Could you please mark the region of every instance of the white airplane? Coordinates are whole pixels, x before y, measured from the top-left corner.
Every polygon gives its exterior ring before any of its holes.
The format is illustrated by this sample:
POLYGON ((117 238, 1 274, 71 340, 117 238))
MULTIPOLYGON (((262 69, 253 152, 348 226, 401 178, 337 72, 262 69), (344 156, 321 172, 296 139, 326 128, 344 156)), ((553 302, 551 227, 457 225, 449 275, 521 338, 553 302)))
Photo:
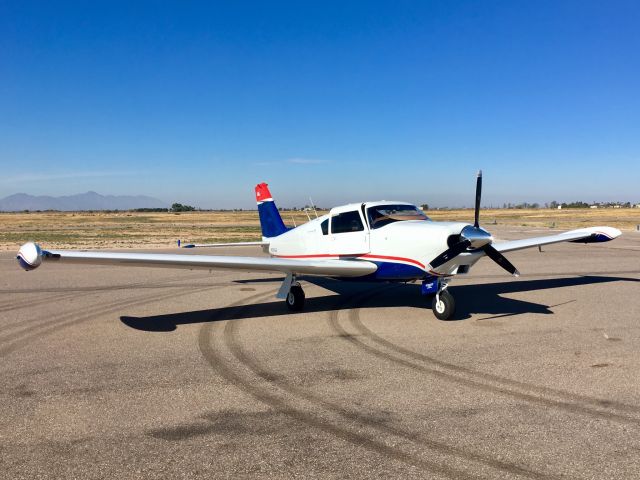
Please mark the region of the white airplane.
POLYGON ((502 255, 506 252, 561 242, 595 243, 609 241, 621 235, 620 230, 610 227, 590 227, 547 236, 495 243, 491 234, 479 226, 482 176, 480 171, 477 176, 474 223, 432 221, 417 207, 409 203, 394 201, 383 201, 356 203, 332 208, 329 213, 292 229, 285 226, 266 183, 258 184, 255 189, 263 241, 185 246, 190 247, 210 247, 260 245, 271 257, 221 256, 60 250, 42 250, 38 244, 29 242, 22 246, 17 255, 18 263, 26 270, 34 270, 44 261, 89 264, 108 264, 196 269, 211 269, 216 268, 283 272, 286 276, 276 296, 284 299, 289 310, 299 311, 304 307, 305 295, 297 277, 304 275, 323 276, 347 280, 394 282, 422 281, 422 294, 433 296, 432 308, 436 318, 443 320, 450 319, 455 311, 455 300, 446 287, 455 275, 467 274, 472 266, 485 255, 512 275, 519 276, 518 270, 502 255))

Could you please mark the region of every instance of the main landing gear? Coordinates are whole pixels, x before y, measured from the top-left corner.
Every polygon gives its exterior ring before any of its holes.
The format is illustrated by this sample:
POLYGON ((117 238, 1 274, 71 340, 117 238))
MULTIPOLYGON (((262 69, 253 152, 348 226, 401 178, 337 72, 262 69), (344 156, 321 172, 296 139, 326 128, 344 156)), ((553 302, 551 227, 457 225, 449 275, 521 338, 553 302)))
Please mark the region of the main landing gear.
POLYGON ((423 281, 422 286, 422 294, 432 297, 432 309, 435 316, 440 320, 448 320, 452 318, 455 312, 455 300, 452 294, 447 289, 448 283, 444 280, 439 280, 423 281))
POLYGON ((285 301, 287 306, 289 310, 294 311, 300 311, 303 309, 305 301, 305 295, 303 290, 299 283, 295 282, 297 283, 292 285, 288 293, 285 301))
POLYGON ((292 274, 288 274, 281 286, 276 296, 278 298, 284 299, 288 309, 292 311, 301 311, 304 307, 305 299, 305 295, 300 283, 296 281, 295 275, 292 274))

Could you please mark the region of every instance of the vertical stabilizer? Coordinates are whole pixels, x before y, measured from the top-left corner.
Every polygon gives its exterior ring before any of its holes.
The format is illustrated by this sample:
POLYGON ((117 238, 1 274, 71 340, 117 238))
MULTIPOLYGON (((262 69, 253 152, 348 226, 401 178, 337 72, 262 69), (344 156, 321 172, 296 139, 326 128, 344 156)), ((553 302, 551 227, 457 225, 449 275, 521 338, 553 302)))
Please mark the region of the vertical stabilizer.
POLYGON ((262 236, 268 238, 280 235, 289 229, 285 226, 266 183, 263 182, 255 186, 255 190, 262 233, 262 236))

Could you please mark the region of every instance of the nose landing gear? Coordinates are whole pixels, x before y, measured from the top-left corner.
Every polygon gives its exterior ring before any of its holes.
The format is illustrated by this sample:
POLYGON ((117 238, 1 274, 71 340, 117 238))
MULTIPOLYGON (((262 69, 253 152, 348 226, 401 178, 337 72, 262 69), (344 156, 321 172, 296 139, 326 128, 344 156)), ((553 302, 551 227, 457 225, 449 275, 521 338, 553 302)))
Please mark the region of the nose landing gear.
POLYGON ((435 295, 432 301, 432 309, 434 314, 438 319, 443 320, 447 320, 451 319, 455 312, 455 299, 448 291, 443 289, 435 295))
POLYGON ((422 294, 431 297, 435 292, 435 294, 432 298, 432 309, 435 316, 441 320, 447 320, 451 319, 455 312, 455 299, 447 289, 448 283, 443 279, 431 279, 423 281, 422 288, 422 294))

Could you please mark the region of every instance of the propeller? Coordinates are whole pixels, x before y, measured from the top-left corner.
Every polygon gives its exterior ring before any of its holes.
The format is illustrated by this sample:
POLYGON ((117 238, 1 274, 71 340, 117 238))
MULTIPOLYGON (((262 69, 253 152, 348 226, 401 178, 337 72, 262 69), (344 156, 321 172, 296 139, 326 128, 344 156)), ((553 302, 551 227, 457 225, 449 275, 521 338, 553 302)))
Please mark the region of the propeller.
POLYGON ((442 253, 430 262, 431 269, 437 268, 450 260, 464 251, 471 246, 471 241, 465 239, 455 244, 447 250, 442 253))
POLYGON ((516 277, 519 276, 519 272, 514 265, 510 263, 508 259, 498 251, 490 244, 483 248, 484 251, 491 259, 508 272, 516 277))
POLYGON ((476 185, 475 206, 474 227, 479 229, 479 213, 481 200, 482 186, 482 172, 483 171, 479 170, 477 176, 476 185))
POLYGON ((433 259, 429 264, 431 270, 439 267, 470 248, 483 250, 485 254, 500 266, 514 276, 519 276, 519 273, 515 266, 508 261, 501 253, 492 246, 493 236, 479 226, 479 214, 481 201, 482 185, 482 171, 480 170, 477 175, 475 201, 474 224, 465 226, 460 233, 460 240, 442 253, 433 259))

